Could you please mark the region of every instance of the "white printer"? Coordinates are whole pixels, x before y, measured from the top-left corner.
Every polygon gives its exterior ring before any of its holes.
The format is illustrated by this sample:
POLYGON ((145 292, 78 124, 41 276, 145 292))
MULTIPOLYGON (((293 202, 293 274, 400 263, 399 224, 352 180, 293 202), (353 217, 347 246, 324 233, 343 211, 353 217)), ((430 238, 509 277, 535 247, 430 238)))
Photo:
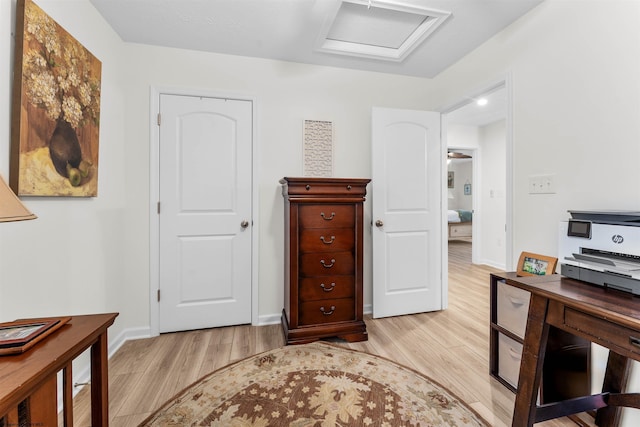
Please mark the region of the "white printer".
POLYGON ((559 236, 559 260, 562 275, 597 285, 640 295, 640 212, 622 211, 569 211, 571 219, 560 223, 559 236))

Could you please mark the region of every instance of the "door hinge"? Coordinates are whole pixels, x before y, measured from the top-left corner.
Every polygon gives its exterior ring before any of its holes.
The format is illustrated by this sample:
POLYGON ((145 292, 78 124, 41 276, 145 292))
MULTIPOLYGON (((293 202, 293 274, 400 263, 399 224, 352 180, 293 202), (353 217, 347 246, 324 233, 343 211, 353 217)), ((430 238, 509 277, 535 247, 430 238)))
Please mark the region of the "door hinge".
POLYGON ((160 212, 160 203, 158 200, 157 205, 157 213, 159 216, 160 212))
POLYGON ((158 289, 157 292, 157 301, 160 302, 160 289, 158 289))
POLYGON ((160 126, 161 124, 161 113, 158 113, 157 116, 157 125, 160 126))

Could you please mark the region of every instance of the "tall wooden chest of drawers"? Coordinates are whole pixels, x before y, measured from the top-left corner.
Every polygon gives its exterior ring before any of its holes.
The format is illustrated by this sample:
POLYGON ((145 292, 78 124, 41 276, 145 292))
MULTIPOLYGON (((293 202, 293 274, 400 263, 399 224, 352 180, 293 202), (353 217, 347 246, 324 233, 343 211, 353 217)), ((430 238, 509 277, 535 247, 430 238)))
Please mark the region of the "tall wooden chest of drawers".
POLYGON ((285 282, 284 307, 282 315, 282 325, 288 345, 310 342, 327 337, 337 337, 350 341, 362 341, 367 339, 366 325, 363 320, 363 207, 368 179, 326 178, 294 178, 286 177, 281 180, 285 205, 285 282))

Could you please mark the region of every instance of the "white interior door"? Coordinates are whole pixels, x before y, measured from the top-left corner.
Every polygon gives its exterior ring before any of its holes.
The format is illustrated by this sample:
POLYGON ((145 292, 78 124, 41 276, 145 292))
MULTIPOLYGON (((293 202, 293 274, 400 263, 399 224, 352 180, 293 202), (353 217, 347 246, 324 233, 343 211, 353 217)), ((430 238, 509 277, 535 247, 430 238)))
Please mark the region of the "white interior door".
POLYGON ((445 283, 442 272, 442 171, 443 157, 440 136, 440 114, 434 112, 373 108, 372 115, 372 207, 373 228, 372 232, 373 254, 373 318, 438 310, 443 308, 443 295, 445 283))
POLYGON ((165 332, 251 323, 251 259, 252 101, 162 94, 160 98, 160 217, 159 332, 165 332))

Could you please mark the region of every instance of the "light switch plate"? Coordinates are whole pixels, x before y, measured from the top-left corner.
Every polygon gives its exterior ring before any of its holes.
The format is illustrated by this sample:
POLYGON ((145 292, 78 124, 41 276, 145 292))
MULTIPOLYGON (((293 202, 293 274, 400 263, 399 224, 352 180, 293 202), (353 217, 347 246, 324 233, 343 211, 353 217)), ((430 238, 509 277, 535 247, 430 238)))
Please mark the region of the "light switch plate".
POLYGON ((529 175, 529 186, 528 194, 555 194, 556 192, 555 174, 548 174, 544 175, 529 175))

